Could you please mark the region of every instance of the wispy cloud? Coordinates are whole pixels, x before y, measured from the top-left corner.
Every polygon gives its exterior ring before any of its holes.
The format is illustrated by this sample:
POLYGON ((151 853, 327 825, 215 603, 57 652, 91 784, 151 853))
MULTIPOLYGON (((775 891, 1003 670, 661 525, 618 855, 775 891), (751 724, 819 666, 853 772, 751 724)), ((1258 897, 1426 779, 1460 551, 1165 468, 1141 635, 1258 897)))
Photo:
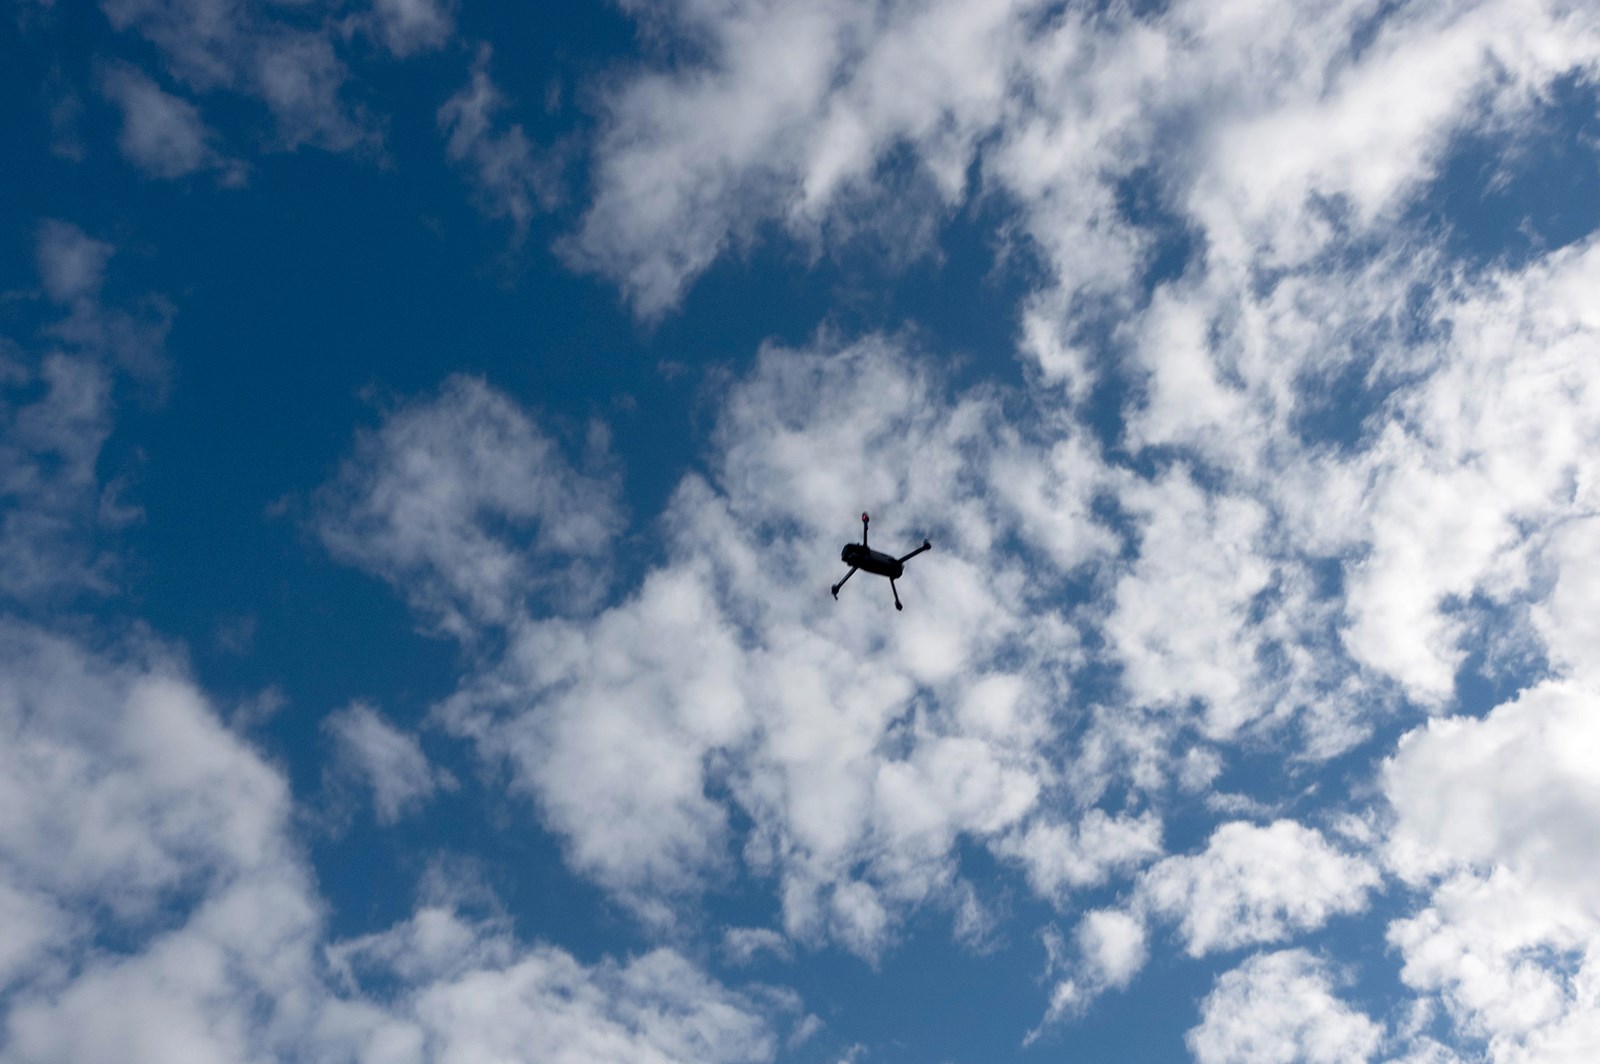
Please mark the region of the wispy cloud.
POLYGON ((447 157, 470 168, 480 203, 489 215, 509 219, 520 242, 538 208, 550 208, 560 196, 556 164, 550 154, 537 151, 519 122, 499 128, 498 113, 506 109, 509 102, 489 76, 490 48, 482 46, 473 64, 468 84, 443 104, 436 115, 439 126, 447 136, 447 157))
POLYGON ((336 479, 320 490, 315 528, 332 553, 392 581, 434 624, 460 635, 481 624, 504 624, 520 615, 527 596, 552 593, 591 601, 606 585, 606 555, 620 527, 619 487, 598 425, 589 438, 583 469, 571 463, 558 443, 512 401, 477 378, 452 377, 436 396, 394 409, 377 432, 363 433, 336 479))
POLYGON ((99 460, 113 422, 113 388, 121 369, 144 381, 159 380, 164 366, 162 348, 170 313, 162 301, 130 310, 120 301, 102 299, 106 270, 116 248, 65 221, 49 220, 40 225, 35 256, 45 304, 41 334, 0 339, 0 594, 16 603, 36 604, 86 591, 104 593, 114 586, 115 557, 100 550, 99 534, 113 532, 140 517, 137 508, 120 501, 116 479, 102 479, 99 460))
POLYGON ((123 122, 118 144, 125 158, 150 176, 171 179, 204 170, 220 170, 225 184, 240 184, 246 175, 242 164, 222 157, 214 146, 215 134, 205 125, 195 104, 167 92, 146 75, 131 66, 118 65, 108 68, 102 78, 102 91, 122 110, 123 122))
POLYGON ((334 741, 339 764, 369 789, 378 823, 393 824, 403 816, 416 811, 440 790, 455 790, 456 782, 450 774, 431 765, 416 736, 402 731, 369 705, 356 703, 325 717, 322 728, 334 741))
MULTIPOLYGON (((292 11, 260 9, 223 0, 110 0, 104 9, 114 28, 139 34, 160 50, 170 75, 199 93, 226 91, 242 94, 265 105, 273 119, 278 147, 291 150, 307 144, 340 152, 376 144, 377 131, 370 118, 345 93, 350 68, 335 50, 336 27, 330 23, 303 29, 292 11)), ((169 101, 164 108, 167 124, 189 117, 169 101)), ((143 121, 147 127, 156 120, 147 97, 143 121)))
POLYGON ((102 656, 36 627, 0 621, 0 719, 10 740, 0 752, 0 793, 8 813, 0 829, 0 984, 11 996, 3 1045, 8 1055, 41 1060, 157 1062, 196 1052, 212 1060, 335 1054, 365 1061, 430 1046, 444 1054, 533 1052, 541 1058, 742 1061, 770 1059, 784 1010, 722 986, 671 949, 587 966, 560 949, 518 941, 500 922, 473 920, 428 904, 387 931, 345 942, 327 943, 313 880, 293 836, 289 787, 279 770, 222 724, 197 688, 160 648, 136 648, 125 658, 102 656), (381 980, 381 994, 363 990, 368 978, 381 980), (98 948, 108 935, 120 943, 114 952, 98 948))

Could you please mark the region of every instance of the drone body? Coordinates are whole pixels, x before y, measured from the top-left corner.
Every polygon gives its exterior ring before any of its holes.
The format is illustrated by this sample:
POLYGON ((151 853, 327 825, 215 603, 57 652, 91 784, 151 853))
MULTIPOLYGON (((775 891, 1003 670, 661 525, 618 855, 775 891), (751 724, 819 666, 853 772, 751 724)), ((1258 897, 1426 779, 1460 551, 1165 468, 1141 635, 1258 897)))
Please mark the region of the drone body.
POLYGON ((839 589, 858 569, 889 578, 897 611, 903 609, 894 581, 903 575, 905 563, 913 557, 932 548, 930 542, 926 538, 921 546, 904 556, 898 558, 872 549, 868 545, 868 528, 870 517, 865 512, 861 515, 863 526, 862 542, 846 544, 841 553, 841 560, 851 567, 839 582, 831 587, 832 596, 837 599, 839 589))

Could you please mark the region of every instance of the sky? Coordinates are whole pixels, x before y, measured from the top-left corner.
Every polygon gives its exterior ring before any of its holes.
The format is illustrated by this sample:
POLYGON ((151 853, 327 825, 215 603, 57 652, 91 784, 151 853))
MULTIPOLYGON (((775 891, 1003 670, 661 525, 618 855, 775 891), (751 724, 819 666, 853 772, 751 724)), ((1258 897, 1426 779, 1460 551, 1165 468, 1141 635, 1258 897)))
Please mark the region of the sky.
POLYGON ((971 1064, 1127 1060, 1208 1064, 1554 1064, 1600 1060, 1600 7, 1566 0, 855 0, 629 0, 492 5, 426 0, 11 0, 0 35, 0 1062, 147 1062, 971 1064), (829 596, 866 510, 879 550, 930 544, 891 590, 868 573, 829 596))

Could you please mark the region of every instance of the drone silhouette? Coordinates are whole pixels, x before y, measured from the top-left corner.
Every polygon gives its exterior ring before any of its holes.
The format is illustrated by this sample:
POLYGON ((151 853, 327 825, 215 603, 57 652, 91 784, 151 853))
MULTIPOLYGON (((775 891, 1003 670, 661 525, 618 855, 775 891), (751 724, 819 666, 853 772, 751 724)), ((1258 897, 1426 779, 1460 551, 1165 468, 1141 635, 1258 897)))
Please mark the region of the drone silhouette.
POLYGON ((869 514, 863 512, 861 516, 863 527, 862 541, 858 544, 849 542, 842 549, 841 560, 851 567, 842 579, 831 587, 832 596, 837 599, 839 590, 858 569, 889 578, 896 609, 903 610, 894 581, 903 574, 904 564, 918 554, 931 549, 931 544, 926 538, 921 546, 904 556, 897 558, 869 548, 868 535, 869 514))

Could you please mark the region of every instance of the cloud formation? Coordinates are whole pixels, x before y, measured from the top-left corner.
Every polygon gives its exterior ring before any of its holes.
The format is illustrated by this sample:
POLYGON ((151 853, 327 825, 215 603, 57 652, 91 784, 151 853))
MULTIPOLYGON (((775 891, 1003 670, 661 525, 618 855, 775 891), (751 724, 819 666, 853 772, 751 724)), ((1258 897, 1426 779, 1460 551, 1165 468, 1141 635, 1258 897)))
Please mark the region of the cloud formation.
MULTIPOLYGON (((507 653, 440 708, 441 719, 537 798, 544 821, 567 840, 569 860, 654 921, 670 921, 674 898, 720 880, 735 866, 777 879, 788 934, 811 941, 835 940, 869 957, 885 947, 905 911, 923 904, 957 905, 962 892, 953 853, 962 837, 1001 844, 1055 784, 1038 750, 1051 734, 1042 714, 1075 645, 1068 620, 1044 602, 1044 589, 1115 543, 1094 521, 1041 520, 1034 501, 1041 491, 1087 515, 1095 468, 1061 460, 1069 441, 1047 451, 1005 426, 994 398, 976 392, 944 411, 938 384, 891 342, 874 340, 843 350, 767 351, 758 370, 725 400, 712 479, 685 478, 662 522, 667 558, 626 599, 590 618, 476 611, 477 620, 506 627, 507 653), (880 514, 881 538, 925 530, 939 543, 904 589, 914 627, 880 629, 873 587, 852 585, 839 605, 819 593, 832 577, 808 560, 829 557, 854 520, 827 520, 841 496, 897 503, 880 514), (1022 541, 1040 561, 1032 587, 996 542, 1022 541), (733 812, 754 824, 741 840, 731 832, 733 812)), ((409 439, 448 439, 454 401, 404 410, 365 444, 349 469, 396 467, 409 439)), ((485 542, 488 527, 480 523, 417 554, 416 587, 453 581, 462 555, 453 545, 485 542)), ((1133 849, 1111 842, 1083 860, 1112 867, 1150 852, 1153 823, 1144 821, 1133 849)), ((386 481, 384 513, 413 513, 414 479, 386 481)), ((1037 834, 1007 851, 1046 864, 1059 860, 1037 834)), ((378 525, 377 542, 417 542, 409 520, 404 532, 378 525)), ((330 496, 329 525, 354 530, 350 522, 330 496)), ((512 545, 491 540, 472 554, 511 554, 512 545)), ((529 460, 517 466, 538 481, 549 475, 529 460)), ((352 534, 347 550, 373 554, 352 534)))
POLYGON ((1336 996, 1328 967, 1301 949, 1254 955, 1240 967, 1220 977, 1201 1006, 1202 1022, 1187 1033, 1186 1041, 1198 1064, 1347 1064, 1371 1060, 1382 1042, 1383 1028, 1336 996))
POLYGON ((157 83, 135 68, 120 65, 109 68, 102 79, 102 90, 122 111, 123 123, 118 143, 124 157, 151 177, 174 179, 202 170, 222 169, 224 183, 237 184, 244 179, 243 165, 221 157, 214 146, 215 135, 205 124, 197 108, 188 101, 164 91, 157 83))
POLYGON ((457 784, 450 774, 431 765, 416 736, 402 731, 369 705, 355 703, 324 718, 322 728, 333 740, 340 765, 370 789, 376 817, 380 824, 393 824, 428 801, 438 790, 453 790, 457 784))
POLYGON ((523 944, 495 921, 475 921, 427 902, 394 929, 346 942, 325 941, 323 904, 291 830, 291 796, 281 773, 220 723, 202 695, 159 647, 132 646, 126 659, 101 655, 35 627, 7 620, 0 624, 0 720, 11 739, 0 753, 0 788, 8 813, 0 830, 0 981, 6 995, 0 1054, 23 1061, 154 1062, 195 1055, 224 1063, 286 1056, 383 1061, 530 1051, 541 1059, 700 1061, 768 1060, 787 1005, 756 1000, 721 986, 673 950, 657 950, 628 961, 585 965, 553 946, 523 944), (367 995, 362 980, 382 975, 384 993, 367 995))
POLYGON ((569 463, 559 444, 511 402, 478 379, 458 376, 447 380, 435 398, 403 406, 391 413, 377 433, 363 433, 336 479, 321 489, 315 528, 330 552, 396 584, 431 623, 459 636, 482 624, 503 624, 521 613, 523 600, 536 593, 591 597, 604 582, 606 554, 620 526, 619 484, 609 467, 604 435, 590 434, 585 470, 569 463))
MULTIPOLYGON (((510 787, 559 842, 568 868, 638 918, 639 954, 606 956, 519 938, 505 918, 427 897, 390 927, 331 941, 283 770, 219 723, 181 657, 113 617, 56 616, 120 585, 114 533, 140 516, 106 462, 121 382, 160 382, 169 305, 126 293, 126 251, 65 221, 39 226, 32 287, 6 294, 0 393, 0 707, 13 742, 0 755, 0 977, 5 1055, 26 1059, 400 1059, 535 1052, 550 1059, 770 1059, 805 1042, 821 1023, 785 991, 724 985, 697 956, 758 970, 837 947, 875 966, 935 912, 961 945, 992 949, 1017 911, 1049 925, 1038 1035, 1136 982, 1166 952, 1212 979, 1186 1043, 1196 1060, 1590 1061, 1600 1050, 1596 916, 1597 491, 1600 241, 1551 242, 1528 205, 1515 253, 1470 247, 1481 204, 1511 182, 1569 94, 1588 108, 1600 65, 1600 17, 1586 5, 1519 0, 1123 5, 897 0, 868 4, 678 0, 627 5, 642 53, 580 88, 594 125, 561 134, 590 183, 556 255, 617 288, 637 320, 655 324, 715 265, 778 241, 812 265, 869 241, 887 249, 874 284, 920 258, 937 273, 952 220, 980 232, 1015 327, 974 353, 907 325, 857 336, 825 323, 806 344, 703 352, 720 366, 700 395, 710 431, 664 507, 630 529, 619 462, 602 425, 581 429, 462 374, 382 410, 313 499, 312 530, 331 555, 392 585, 426 631, 459 641, 459 675, 426 724, 469 747, 484 788, 510 787), (875 514, 874 545, 935 543, 902 580, 903 616, 868 575, 825 598, 861 508, 875 514), (1391 947, 1349 959, 1337 930, 1358 924, 1391 947), (638 572, 611 563, 630 531, 650 538, 638 572), (717 896, 765 905, 713 928, 717 896), (1372 1001, 1367 969, 1398 975, 1391 1001, 1372 1001)), ((268 148, 379 153, 384 128, 364 66, 436 51, 455 71, 414 103, 485 212, 524 236, 560 190, 508 78, 506 41, 458 46, 455 7, 426 0, 255 8, 214 0, 107 0, 103 12, 130 54, 93 68, 124 159, 187 196, 239 181, 249 124, 218 119, 242 100, 269 124, 268 148)), ((454 779, 378 711, 339 695, 325 724, 327 771, 359 781, 394 834, 454 779)))
POLYGON ((122 374, 147 382, 158 381, 164 371, 163 345, 171 311, 157 298, 128 304, 104 298, 102 288, 115 247, 66 222, 52 219, 40 224, 34 258, 44 299, 40 330, 0 338, 0 595, 12 605, 35 606, 67 600, 82 592, 105 594, 115 587, 116 556, 103 548, 102 538, 138 519, 138 509, 122 500, 118 481, 101 482, 98 466, 103 447, 113 427, 113 387, 122 374))
POLYGON ((447 136, 446 153, 453 162, 470 167, 480 203, 489 215, 509 219, 519 242, 525 234, 537 208, 552 206, 560 194, 551 160, 539 156, 520 123, 513 122, 502 130, 497 129, 497 114, 506 109, 509 102, 489 76, 490 48, 481 47, 472 66, 468 83, 441 106, 436 116, 439 127, 447 136))

